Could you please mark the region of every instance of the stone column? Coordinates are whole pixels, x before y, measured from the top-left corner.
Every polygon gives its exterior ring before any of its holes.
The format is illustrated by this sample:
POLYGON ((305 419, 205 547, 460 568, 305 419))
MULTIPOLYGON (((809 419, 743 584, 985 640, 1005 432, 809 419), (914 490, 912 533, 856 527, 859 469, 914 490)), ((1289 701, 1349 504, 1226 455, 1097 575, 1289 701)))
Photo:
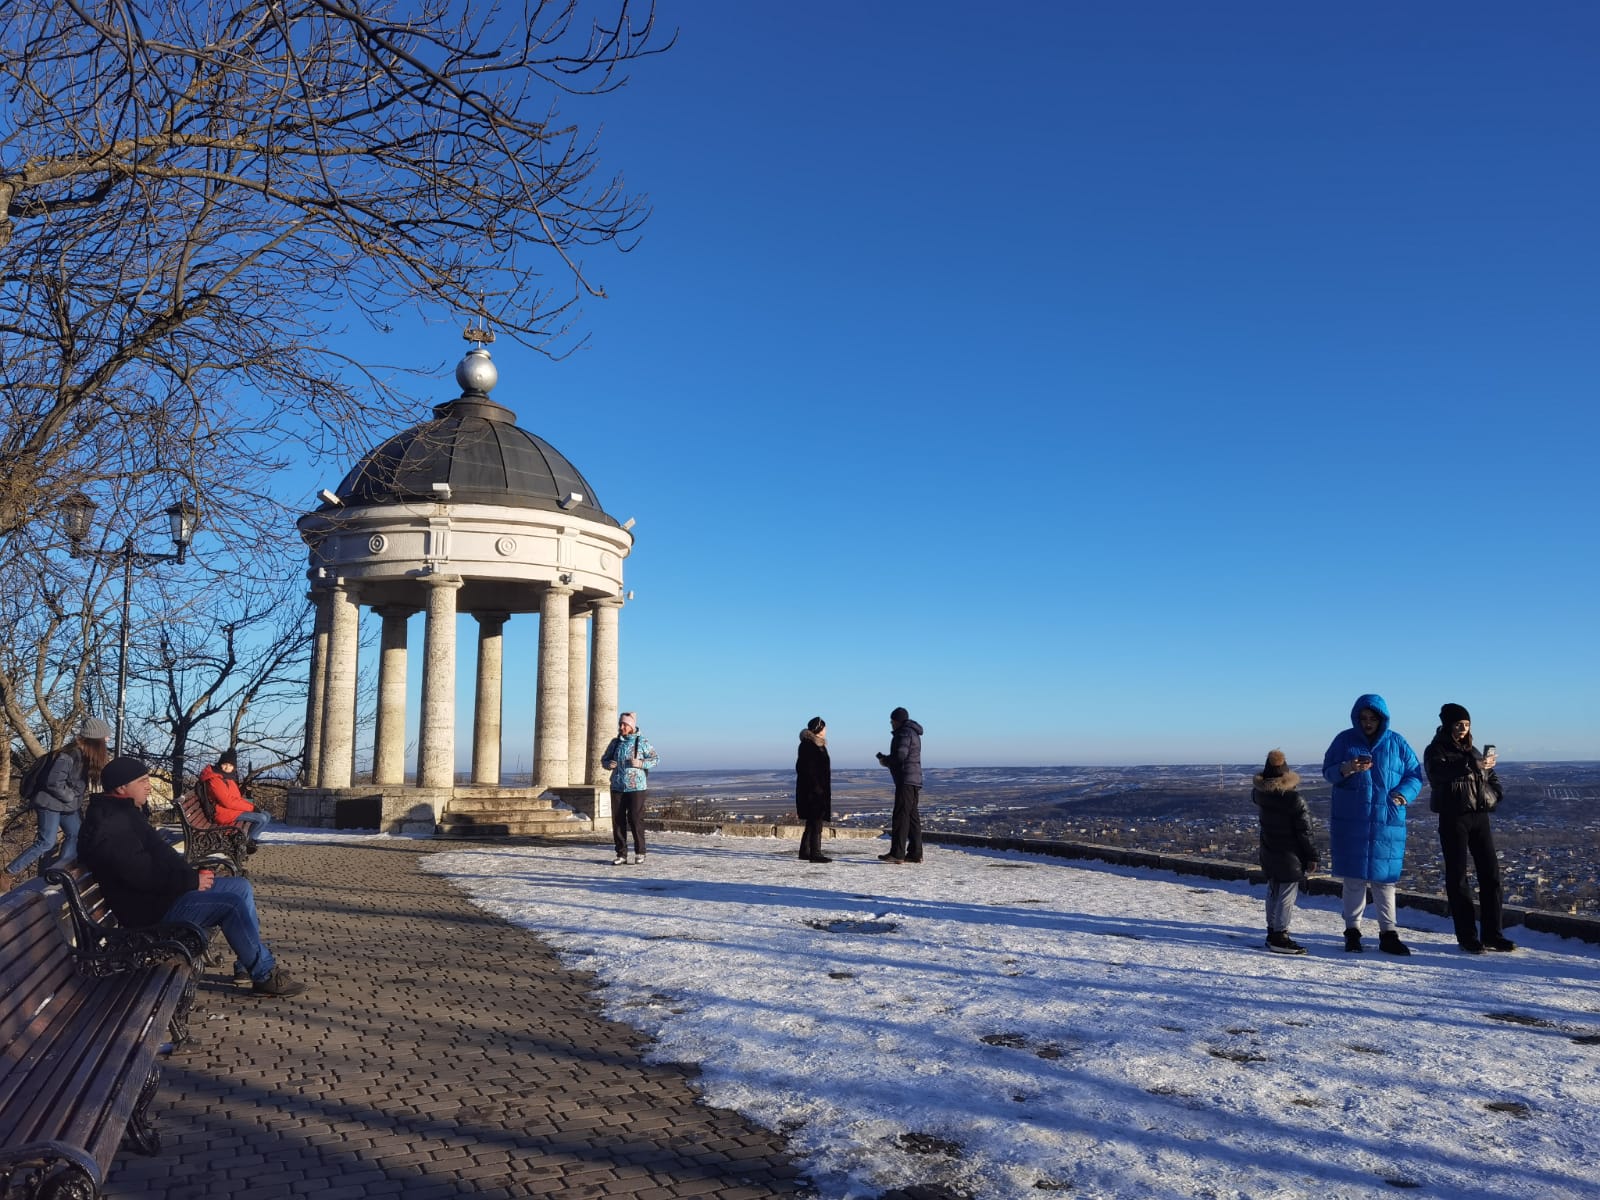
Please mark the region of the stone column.
POLYGON ((327 588, 314 583, 306 597, 314 606, 313 634, 307 700, 303 777, 305 784, 310 787, 318 786, 325 705, 326 675, 331 614, 327 588))
POLYGON ((580 785, 590 782, 587 778, 587 714, 588 616, 586 612, 570 617, 568 641, 568 780, 570 785, 580 785))
POLYGON ((509 618, 508 612, 479 612, 473 614, 479 625, 472 767, 472 783, 484 786, 498 786, 500 782, 503 690, 504 625, 509 618))
POLYGON ((462 577, 453 575, 431 574, 424 578, 427 599, 424 661, 422 679, 417 778, 418 786, 428 788, 449 788, 454 784, 454 727, 456 656, 456 593, 463 583, 462 577))
POLYGON ((352 784, 359 631, 359 606, 353 586, 339 579, 328 589, 329 629, 323 697, 322 737, 319 754, 317 786, 323 788, 347 788, 352 784))
POLYGON ((377 709, 373 759, 374 783, 378 785, 403 785, 405 781, 405 744, 408 641, 407 620, 418 610, 405 607, 385 606, 374 609, 382 619, 379 665, 377 709))
POLYGON ((592 605, 593 620, 588 722, 589 730, 589 748, 586 775, 595 786, 608 787, 607 775, 599 766, 606 747, 615 731, 619 710, 618 673, 618 628, 622 598, 603 598, 592 605))
POLYGON ((545 590, 541 600, 535 743, 535 789, 540 790, 568 785, 568 641, 571 587, 553 586, 545 590))

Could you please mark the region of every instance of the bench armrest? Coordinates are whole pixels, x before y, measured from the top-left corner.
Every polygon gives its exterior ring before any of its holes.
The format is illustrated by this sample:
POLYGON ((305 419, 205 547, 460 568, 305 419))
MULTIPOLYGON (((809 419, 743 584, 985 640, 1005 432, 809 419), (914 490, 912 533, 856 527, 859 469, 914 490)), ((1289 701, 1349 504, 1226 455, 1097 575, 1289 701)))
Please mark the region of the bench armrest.
POLYGON ((193 969, 203 957, 209 938, 205 931, 188 922, 173 922, 138 928, 130 928, 95 919, 88 910, 73 875, 57 867, 51 867, 44 872, 46 882, 61 888, 66 898, 74 930, 74 947, 80 972, 96 976, 114 975, 151 966, 179 957, 193 969))

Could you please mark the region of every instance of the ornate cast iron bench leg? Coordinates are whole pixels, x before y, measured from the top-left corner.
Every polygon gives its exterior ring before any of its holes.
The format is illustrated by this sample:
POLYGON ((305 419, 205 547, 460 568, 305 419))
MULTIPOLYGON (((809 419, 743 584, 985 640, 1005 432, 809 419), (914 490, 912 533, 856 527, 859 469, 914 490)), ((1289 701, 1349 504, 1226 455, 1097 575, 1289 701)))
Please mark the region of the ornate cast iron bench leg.
POLYGON ((159 1131, 149 1117, 149 1109, 159 1085, 160 1073, 158 1068, 152 1067, 150 1073, 141 1089, 123 1137, 123 1146, 146 1155, 154 1155, 160 1152, 161 1140, 159 1131))

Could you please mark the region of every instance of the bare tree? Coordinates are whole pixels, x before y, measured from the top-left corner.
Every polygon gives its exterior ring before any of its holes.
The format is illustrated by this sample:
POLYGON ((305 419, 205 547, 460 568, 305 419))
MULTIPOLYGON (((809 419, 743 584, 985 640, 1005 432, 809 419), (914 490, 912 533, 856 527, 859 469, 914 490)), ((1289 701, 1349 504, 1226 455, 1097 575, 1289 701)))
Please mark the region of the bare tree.
POLYGON ((144 751, 145 757, 167 759, 175 792, 184 788, 191 749, 198 745, 209 753, 242 746, 254 751, 257 770, 296 763, 303 743, 304 683, 310 636, 310 613, 292 587, 222 599, 222 604, 197 602, 175 612, 159 628, 152 652, 142 660, 137 674, 141 685, 162 697, 160 712, 141 724, 146 737, 158 734, 171 756, 144 751), (225 607, 233 607, 233 615, 213 626, 225 607))
POLYGON ((4 449, 5 511, 13 521, 30 510, 28 487, 60 463, 52 450, 87 438, 104 421, 172 453, 152 467, 186 475, 185 431, 221 394, 249 388, 282 418, 260 432, 312 439, 333 434, 386 390, 384 378, 356 373, 328 337, 330 324, 355 311, 377 324, 405 305, 445 312, 491 311, 500 329, 540 348, 566 340, 577 299, 604 294, 580 258, 586 246, 630 244, 646 213, 617 177, 599 176, 597 148, 551 104, 559 93, 597 94, 623 85, 629 62, 653 51, 654 11, 611 0, 608 19, 589 18, 581 0, 480 7, 448 0, 223 0, 202 6, 179 0, 11 0, 0 19, 6 114, 0 139, 0 245, 6 257, 0 340, 11 409, 4 449))
POLYGON ((276 496, 270 481, 287 462, 344 450, 348 429, 398 424, 404 411, 395 369, 349 360, 338 336, 352 319, 380 329, 398 312, 488 315, 502 332, 552 355, 572 349, 579 302, 605 294, 583 256, 592 248, 630 249, 647 211, 616 174, 602 173, 597 142, 557 106, 622 87, 632 62, 661 50, 652 7, 621 0, 525 0, 521 5, 405 0, 8 0, 0 21, 0 560, 28 563, 31 593, 15 598, 38 639, 0 663, 0 705, 29 750, 73 723, 104 648, 97 633, 111 600, 90 560, 71 560, 47 517, 70 492, 89 493, 108 516, 102 546, 135 538, 167 503, 194 496, 208 526, 229 531, 211 566, 278 578, 293 545, 286 518, 299 497, 276 496))

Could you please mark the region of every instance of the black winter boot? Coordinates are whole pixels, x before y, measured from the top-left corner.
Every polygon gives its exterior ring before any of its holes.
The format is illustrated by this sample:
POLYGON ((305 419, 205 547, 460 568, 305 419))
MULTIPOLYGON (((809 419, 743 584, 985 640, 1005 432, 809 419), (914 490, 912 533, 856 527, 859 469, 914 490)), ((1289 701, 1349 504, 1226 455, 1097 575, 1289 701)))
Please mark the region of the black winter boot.
POLYGON ((1354 927, 1345 929, 1345 952, 1356 953, 1363 953, 1362 936, 1360 930, 1354 927))
POLYGON ((1382 952, 1398 956, 1409 956, 1412 952, 1400 939, 1396 930, 1380 931, 1379 948, 1382 952))
POLYGON ((1306 953, 1304 946, 1291 939, 1286 931, 1271 931, 1267 939, 1267 948, 1274 953, 1289 955, 1302 955, 1306 953))

